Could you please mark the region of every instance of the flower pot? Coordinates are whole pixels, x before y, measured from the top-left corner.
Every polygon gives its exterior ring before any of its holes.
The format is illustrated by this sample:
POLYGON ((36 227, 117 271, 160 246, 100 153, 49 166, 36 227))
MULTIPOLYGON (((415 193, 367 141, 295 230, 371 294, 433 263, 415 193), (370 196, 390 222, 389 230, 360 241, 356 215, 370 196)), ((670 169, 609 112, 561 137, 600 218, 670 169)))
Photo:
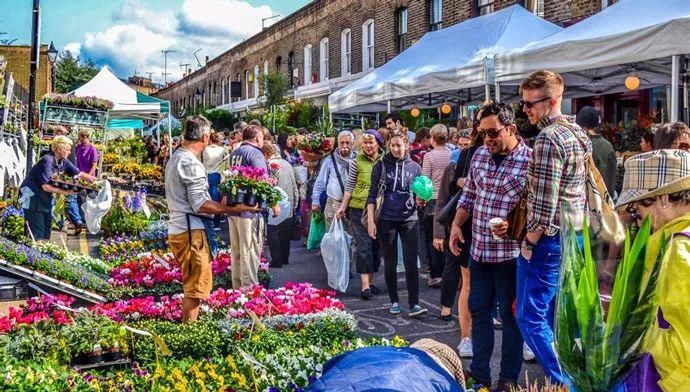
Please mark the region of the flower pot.
POLYGON ((269 205, 267 201, 261 200, 260 203, 260 208, 263 210, 267 210, 269 207, 269 205))
POLYGON ((230 206, 234 206, 238 204, 239 204, 240 200, 237 194, 237 193, 233 194, 227 194, 226 197, 226 205, 230 206))
POLYGON ((86 355, 87 363, 90 364, 95 364, 103 362, 103 358, 102 351, 95 351, 97 352, 87 353, 86 355))
POLYGON ((250 193, 247 194, 244 200, 244 204, 248 205, 249 206, 253 206, 257 204, 258 203, 258 199, 256 195, 255 194, 250 192, 250 193))
POLYGON ((114 351, 105 352, 103 355, 103 361, 107 362, 111 362, 119 360, 122 358, 122 353, 118 350, 114 351))

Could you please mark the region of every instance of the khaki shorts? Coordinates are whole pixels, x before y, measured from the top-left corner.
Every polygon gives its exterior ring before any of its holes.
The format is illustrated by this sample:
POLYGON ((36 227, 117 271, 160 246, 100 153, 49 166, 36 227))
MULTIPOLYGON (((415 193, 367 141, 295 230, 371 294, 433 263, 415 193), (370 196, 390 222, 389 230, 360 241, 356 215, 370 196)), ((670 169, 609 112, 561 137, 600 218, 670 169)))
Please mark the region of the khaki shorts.
POLYGON ((189 239, 190 237, 188 232, 173 235, 169 235, 169 245, 172 252, 176 259, 181 263, 181 267, 183 279, 183 291, 186 298, 207 299, 211 292, 213 284, 212 268, 211 265, 212 261, 205 231, 203 230, 192 230, 191 235, 191 245, 189 239))

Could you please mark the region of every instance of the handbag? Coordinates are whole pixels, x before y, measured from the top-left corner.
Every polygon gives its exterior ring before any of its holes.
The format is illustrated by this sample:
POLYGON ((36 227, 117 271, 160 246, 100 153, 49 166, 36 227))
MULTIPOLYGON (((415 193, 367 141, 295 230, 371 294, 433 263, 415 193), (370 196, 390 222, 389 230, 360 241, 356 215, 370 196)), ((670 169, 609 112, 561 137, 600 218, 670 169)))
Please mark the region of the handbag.
POLYGON ((522 241, 526 235, 527 217, 527 189, 529 189, 529 180, 525 186, 517 204, 508 214, 506 219, 509 225, 508 232, 509 237, 517 241, 522 241))
MULTIPOLYGON (((380 160, 381 166, 381 173, 378 185, 377 186, 377 193, 375 206, 374 221, 376 225, 379 220, 382 209, 385 190, 386 189, 385 182, 386 173, 385 168, 385 164, 380 160)), ((364 227, 368 227, 368 204, 366 204, 364 210, 362 214, 361 222, 364 227)))
MULTIPOLYGON (((436 221, 440 223, 445 226, 450 226, 454 219, 457 209, 457 205, 460 198, 462 194, 462 189, 460 189, 447 201, 445 205, 437 215, 436 213, 436 221)), ((471 155, 466 157, 462 156, 458 160, 458 165, 461 161, 461 159, 464 160, 464 164, 460 173, 460 176, 466 178, 468 176, 470 161, 471 163, 471 155)), ((469 154, 470 152, 469 148, 463 152, 469 154)))

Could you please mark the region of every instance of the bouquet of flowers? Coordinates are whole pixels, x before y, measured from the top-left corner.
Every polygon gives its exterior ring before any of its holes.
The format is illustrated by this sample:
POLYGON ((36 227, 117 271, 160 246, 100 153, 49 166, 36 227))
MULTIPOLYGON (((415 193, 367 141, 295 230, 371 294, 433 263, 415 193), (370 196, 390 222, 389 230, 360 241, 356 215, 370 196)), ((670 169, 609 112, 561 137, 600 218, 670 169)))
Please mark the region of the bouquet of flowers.
POLYGON ((318 133, 313 133, 304 136, 298 139, 297 148, 302 158, 306 161, 317 161, 333 150, 334 144, 332 140, 324 136, 324 134, 318 133))
POLYGON ((280 192, 274 187, 277 183, 277 179, 264 168, 257 168, 249 166, 233 166, 230 170, 225 173, 226 178, 218 187, 219 191, 226 196, 227 205, 245 204, 252 205, 261 204, 262 209, 275 206, 280 199, 280 192))

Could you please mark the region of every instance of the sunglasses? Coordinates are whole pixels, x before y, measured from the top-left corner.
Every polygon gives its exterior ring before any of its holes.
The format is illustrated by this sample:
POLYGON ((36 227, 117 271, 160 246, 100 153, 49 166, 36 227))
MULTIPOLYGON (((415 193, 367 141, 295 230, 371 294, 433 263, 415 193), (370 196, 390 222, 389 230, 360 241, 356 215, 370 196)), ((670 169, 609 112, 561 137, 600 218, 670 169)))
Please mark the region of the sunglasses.
POLYGON ((525 106, 527 109, 531 109, 537 104, 548 100, 552 98, 547 96, 547 97, 534 101, 519 100, 520 105, 520 107, 524 108, 525 106))
POLYGON ((504 128, 497 129, 493 128, 493 129, 480 130, 478 131, 478 135, 482 138, 488 137, 494 139, 492 138, 497 138, 500 134, 501 131, 507 128, 508 127, 502 127, 504 128))
POLYGON ((637 206, 638 204, 646 208, 651 207, 657 200, 657 198, 647 198, 649 199, 644 199, 639 201, 633 202, 628 205, 625 210, 626 212, 635 218, 640 218, 641 216, 639 214, 637 206))

